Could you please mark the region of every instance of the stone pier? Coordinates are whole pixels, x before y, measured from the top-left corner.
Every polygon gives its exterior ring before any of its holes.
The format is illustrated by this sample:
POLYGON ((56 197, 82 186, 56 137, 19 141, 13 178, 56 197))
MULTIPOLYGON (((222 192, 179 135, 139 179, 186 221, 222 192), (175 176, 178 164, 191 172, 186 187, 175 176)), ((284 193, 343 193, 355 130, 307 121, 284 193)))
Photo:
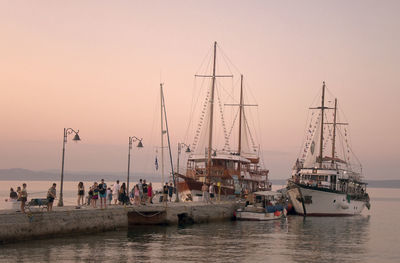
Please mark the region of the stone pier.
POLYGON ((121 229, 143 224, 175 224, 204 223, 221 220, 229 220, 233 217, 235 209, 240 205, 235 202, 219 202, 212 204, 208 204, 200 202, 183 202, 179 203, 155 204, 143 206, 110 206, 105 209, 83 207, 79 210, 74 207, 54 207, 52 212, 43 211, 38 208, 34 208, 26 214, 9 210, 0 211, 0 243, 16 241, 84 233, 90 233, 121 229))

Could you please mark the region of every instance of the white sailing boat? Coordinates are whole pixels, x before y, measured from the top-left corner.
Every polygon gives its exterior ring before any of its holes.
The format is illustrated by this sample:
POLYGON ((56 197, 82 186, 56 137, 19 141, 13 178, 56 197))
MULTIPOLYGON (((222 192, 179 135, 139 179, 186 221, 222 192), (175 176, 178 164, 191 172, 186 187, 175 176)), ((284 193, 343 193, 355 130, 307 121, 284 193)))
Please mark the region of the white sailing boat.
POLYGON ((365 207, 370 208, 369 196, 366 192, 366 183, 362 181, 362 171, 361 164, 354 165, 353 158, 357 161, 356 156, 352 157, 352 153, 347 136, 347 129, 343 127, 348 123, 342 123, 338 121, 337 99, 334 99, 334 107, 327 107, 325 103, 325 83, 323 81, 321 105, 311 110, 318 110, 318 113, 313 112, 311 121, 307 130, 307 138, 300 156, 293 167, 292 176, 288 181, 288 194, 295 210, 298 214, 314 216, 343 216, 356 215, 361 213, 365 207), (340 139, 340 144, 343 149, 338 150, 336 139, 340 139), (329 112, 328 110, 333 110, 333 115, 329 112), (329 149, 330 154, 325 156, 329 149))

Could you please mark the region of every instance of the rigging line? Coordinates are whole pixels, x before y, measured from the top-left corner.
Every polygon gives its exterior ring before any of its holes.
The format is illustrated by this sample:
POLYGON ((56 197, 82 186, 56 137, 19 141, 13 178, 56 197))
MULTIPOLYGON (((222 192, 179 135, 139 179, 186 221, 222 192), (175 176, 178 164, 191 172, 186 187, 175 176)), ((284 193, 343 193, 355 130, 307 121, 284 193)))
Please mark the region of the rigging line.
MULTIPOLYGON (((260 112, 258 106, 256 110, 257 111, 258 125, 259 132, 260 136, 259 144, 264 146, 264 145, 262 140, 263 136, 261 136, 261 129, 260 112)), ((260 158, 261 157, 262 165, 265 169, 266 165, 266 164, 264 160, 264 152, 261 148, 259 151, 260 158)))
MULTIPOLYGON (((347 136, 344 137, 348 137, 347 143, 346 144, 348 145, 346 145, 352 154, 352 157, 354 157, 356 161, 361 168, 362 168, 362 164, 353 150, 351 144, 352 146, 350 133, 351 132, 347 131, 347 136)), ((343 139, 343 134, 341 133, 340 132, 340 137, 341 135, 343 139)))
POLYGON ((240 111, 240 109, 239 107, 236 111, 235 117, 234 118, 232 122, 232 125, 229 132, 228 137, 230 138, 231 135, 235 124, 240 111))
POLYGON ((250 97, 254 100, 255 104, 258 104, 256 96, 253 94, 253 90, 251 85, 250 84, 248 80, 248 78, 246 78, 244 83, 246 87, 245 91, 245 95, 251 95, 246 97, 250 97))
POLYGON ((230 149, 229 142, 227 139, 228 138, 227 135, 225 122, 224 118, 223 109, 220 97, 219 90, 220 89, 216 89, 217 93, 218 104, 220 109, 221 118, 222 124, 225 140, 225 145, 228 151, 230 149))
POLYGON ((255 144, 254 139, 251 133, 249 125, 246 117, 245 116, 244 111, 243 114, 245 125, 248 131, 248 133, 250 136, 251 141, 253 150, 252 152, 254 152, 254 149, 256 145, 255 144))
MULTIPOLYGON (((158 118, 156 118, 156 113, 158 106, 158 98, 156 103, 154 103, 153 117, 152 126, 151 130, 150 135, 151 142, 153 142, 154 134, 154 128, 156 124, 156 122, 158 118)), ((149 152, 152 147, 146 147, 145 150, 145 155, 143 156, 147 156, 147 159, 151 158, 149 156, 149 152)), ((150 166, 151 170, 152 170, 153 164, 155 162, 147 162, 146 160, 147 165, 146 167, 148 170, 150 166)), ((158 117, 158 114, 157 115, 158 117)), ((154 148, 153 149, 154 151, 154 148)), ((133 172, 133 169, 132 170, 133 172)))
POLYGON ((213 56, 209 55, 213 52, 213 45, 211 45, 203 59, 199 67, 196 71, 196 74, 200 71, 207 57, 211 58, 213 56))
POLYGON ((223 90, 226 94, 228 96, 234 101, 235 101, 235 99, 232 94, 225 89, 224 85, 222 85, 221 80, 216 79, 216 82, 220 88, 224 89, 223 90))
MULTIPOLYGON (((251 110, 249 109, 243 109, 243 117, 247 123, 248 127, 248 132, 252 138, 253 134, 250 129, 250 127, 248 123, 248 119, 247 116, 250 116, 251 127, 255 127, 255 122, 252 114, 246 114, 251 110)), ((258 134, 253 129, 256 139, 256 141, 259 142, 258 134)), ((256 146, 254 140, 252 142, 252 147, 254 148, 256 146)))
MULTIPOLYGON (((231 74, 233 75, 233 73, 229 65, 229 63, 226 59, 226 58, 222 52, 221 51, 221 56, 223 61, 231 74)), ((222 50, 219 46, 219 50, 222 51, 222 50)), ((241 72, 236 72, 239 73, 241 72)))
MULTIPOLYGON (((190 111, 188 125, 185 137, 185 140, 187 140, 189 135, 189 130, 191 130, 191 126, 193 122, 194 118, 194 114, 197 107, 197 105, 201 96, 200 95, 205 86, 204 84, 207 80, 208 82, 210 81, 205 79, 207 78, 202 78, 199 90, 197 96, 196 95, 196 77, 194 77, 194 81, 195 88, 192 94, 192 106, 190 111), (193 101, 196 100, 196 101, 194 104, 193 101)), ((211 66, 212 58, 213 57, 209 56, 209 60, 208 65, 206 69, 207 71, 211 66)))
POLYGON ((306 123, 304 131, 305 131, 304 133, 302 145, 300 149, 299 150, 299 157, 303 155, 303 152, 306 147, 307 149, 306 145, 308 140, 307 139, 307 135, 313 136, 313 134, 309 134, 308 129, 310 124, 311 125, 312 125, 312 121, 310 117, 312 111, 310 110, 308 110, 307 119, 305 123, 306 123))
POLYGON ((221 47, 219 47, 219 48, 221 55, 225 57, 229 62, 236 70, 239 74, 241 71, 239 69, 230 59, 225 53, 221 47))

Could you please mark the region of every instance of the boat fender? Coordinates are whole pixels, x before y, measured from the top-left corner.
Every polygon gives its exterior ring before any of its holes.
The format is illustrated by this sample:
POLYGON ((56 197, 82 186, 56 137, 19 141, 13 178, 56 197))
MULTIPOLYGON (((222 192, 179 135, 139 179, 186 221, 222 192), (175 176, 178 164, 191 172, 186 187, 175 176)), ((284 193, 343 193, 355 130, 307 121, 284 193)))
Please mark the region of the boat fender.
POLYGON ((281 214, 281 212, 277 210, 277 211, 274 212, 275 217, 276 216, 280 216, 281 214))
POLYGON ((341 202, 340 205, 341 208, 344 209, 348 209, 349 207, 349 205, 347 203, 343 202, 341 202))

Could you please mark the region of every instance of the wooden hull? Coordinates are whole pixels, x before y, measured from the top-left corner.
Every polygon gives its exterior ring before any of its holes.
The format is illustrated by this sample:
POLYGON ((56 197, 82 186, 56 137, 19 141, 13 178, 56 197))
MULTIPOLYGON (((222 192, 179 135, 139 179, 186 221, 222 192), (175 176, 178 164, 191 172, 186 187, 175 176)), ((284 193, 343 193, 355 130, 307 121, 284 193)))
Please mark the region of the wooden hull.
MULTIPOLYGON (((202 198, 203 193, 202 193, 201 189, 204 183, 187 177, 181 176, 179 176, 185 180, 179 181, 178 180, 177 186, 180 198, 183 201, 200 201, 202 198)), ((226 198, 231 197, 235 196, 233 186, 232 188, 224 186, 221 186, 221 188, 220 195, 222 199, 228 199, 226 198)), ((214 195, 218 196, 219 194, 219 190, 217 186, 216 185, 214 190, 216 194, 214 195)))

